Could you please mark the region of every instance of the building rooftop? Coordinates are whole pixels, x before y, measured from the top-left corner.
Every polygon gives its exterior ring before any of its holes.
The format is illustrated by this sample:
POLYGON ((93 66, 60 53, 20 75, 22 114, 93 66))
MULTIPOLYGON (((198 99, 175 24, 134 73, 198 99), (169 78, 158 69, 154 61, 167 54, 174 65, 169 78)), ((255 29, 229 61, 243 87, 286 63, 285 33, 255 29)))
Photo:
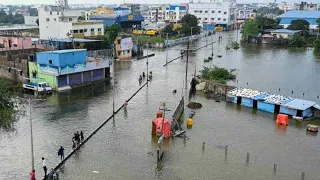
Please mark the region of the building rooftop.
POLYGON ((46 53, 58 54, 69 53, 73 52, 88 51, 85 49, 67 49, 63 50, 59 50, 51 51, 40 52, 37 54, 48 54, 46 53))
POLYGON ((278 29, 270 31, 272 33, 277 33, 290 34, 294 34, 302 31, 300 30, 296 30, 282 29, 278 29))
POLYGON ((292 10, 287 12, 286 12, 278 16, 278 18, 319 18, 320 16, 320 11, 316 11, 312 10, 308 11, 302 10, 292 10))
POLYGON ((297 99, 295 99, 291 101, 283 105, 283 106, 291 109, 304 110, 305 110, 317 104, 316 103, 316 102, 309 101, 305 100, 297 99))
POLYGON ((40 28, 37 26, 33 26, 19 25, 13 25, 11 26, 0 26, 0 31, 7 30, 21 30, 32 29, 36 29, 40 28))
MULTIPOLYGON (((49 41, 59 42, 63 42, 67 43, 76 42, 82 43, 89 42, 98 42, 102 40, 85 39, 75 38, 65 38, 63 39, 52 39, 49 41)), ((48 40, 47 38, 46 40, 48 40)))

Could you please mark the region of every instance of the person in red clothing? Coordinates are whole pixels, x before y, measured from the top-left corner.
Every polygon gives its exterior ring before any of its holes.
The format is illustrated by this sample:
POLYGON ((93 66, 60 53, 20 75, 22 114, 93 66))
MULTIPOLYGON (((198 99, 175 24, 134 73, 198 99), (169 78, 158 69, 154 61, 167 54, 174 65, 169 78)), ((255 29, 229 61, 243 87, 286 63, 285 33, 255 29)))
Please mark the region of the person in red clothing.
POLYGON ((31 174, 30 172, 30 180, 36 180, 35 177, 35 170, 32 170, 31 174))

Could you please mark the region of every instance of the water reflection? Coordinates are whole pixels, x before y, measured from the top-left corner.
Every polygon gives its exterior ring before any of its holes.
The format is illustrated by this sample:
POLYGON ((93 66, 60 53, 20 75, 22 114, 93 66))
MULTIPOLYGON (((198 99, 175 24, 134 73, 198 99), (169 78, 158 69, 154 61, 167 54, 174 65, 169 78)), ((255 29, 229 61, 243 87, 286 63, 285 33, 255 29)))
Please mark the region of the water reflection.
POLYGON ((283 136, 286 135, 287 127, 288 126, 280 125, 276 124, 275 127, 275 129, 278 134, 283 136))

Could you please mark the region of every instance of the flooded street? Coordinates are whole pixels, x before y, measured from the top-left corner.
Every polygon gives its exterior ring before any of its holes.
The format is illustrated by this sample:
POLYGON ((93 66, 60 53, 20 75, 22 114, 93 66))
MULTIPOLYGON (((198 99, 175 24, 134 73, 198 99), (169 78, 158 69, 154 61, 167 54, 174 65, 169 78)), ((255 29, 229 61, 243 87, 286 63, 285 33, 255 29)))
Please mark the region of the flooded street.
MULTIPOLYGON (((286 180, 301 179, 301 173, 305 171, 305 179, 319 179, 320 155, 320 140, 318 136, 306 134, 305 126, 310 123, 291 120, 288 127, 280 127, 275 124, 275 118, 273 114, 238 106, 234 104, 206 99, 204 95, 200 93, 195 96, 195 101, 202 103, 203 107, 195 112, 193 128, 187 130, 188 141, 181 138, 170 139, 165 142, 166 151, 163 162, 157 166, 156 155, 156 149, 157 139, 151 136, 151 123, 159 107, 160 101, 166 100, 168 108, 172 110, 167 117, 171 116, 182 95, 187 95, 184 86, 186 59, 177 59, 164 68, 166 54, 164 50, 150 50, 149 53, 156 53, 154 57, 149 58, 149 69, 153 74, 153 78, 150 84, 139 92, 129 103, 127 110, 122 109, 115 117, 115 122, 110 121, 99 131, 74 155, 66 163, 60 174, 61 179, 69 180, 138 179, 250 179, 282 179, 286 180), (246 166, 246 153, 250 152, 250 163, 246 166), (277 163, 277 174, 273 175, 273 164, 277 163), (228 145, 228 155, 226 159, 224 145, 228 145), (177 94, 172 94, 173 89, 177 89, 177 94), (202 142, 207 143, 203 151, 202 142)), ((320 102, 318 97, 320 86, 316 83, 320 75, 320 64, 314 56, 311 50, 284 49, 249 45, 236 50, 226 52, 225 48, 236 37, 234 33, 223 33, 223 42, 214 44, 214 55, 221 54, 222 58, 215 57, 212 62, 205 65, 215 64, 227 68, 236 68, 238 73, 237 80, 229 84, 320 102)), ((101 83, 75 89, 50 97, 44 102, 33 104, 32 110, 34 138, 35 168, 38 180, 43 174, 41 157, 47 157, 47 167, 51 168, 58 164, 59 160, 57 152, 61 145, 65 147, 67 155, 71 150, 71 140, 74 132, 83 130, 85 136, 90 133, 112 114, 112 91, 108 83, 101 83)), ((30 149, 30 131, 28 117, 21 117, 15 124, 15 129, 8 131, 0 130, 0 170, 0 179, 27 179, 31 168, 30 149)), ((141 73, 146 70, 146 59, 130 62, 116 62, 115 67, 116 86, 115 97, 115 108, 120 107, 139 87, 138 78, 141 73)), ((204 64, 202 60, 211 54, 211 45, 198 51, 196 56, 190 56, 189 63, 189 82, 196 68, 198 72, 204 64)), ((180 55, 180 50, 187 45, 180 45, 169 49, 169 60, 180 55)), ((206 44, 209 36, 191 44, 195 47, 200 47, 206 44)), ((218 33, 212 37, 214 41, 218 39, 218 33)), ((312 123, 320 124, 319 120, 312 123)))

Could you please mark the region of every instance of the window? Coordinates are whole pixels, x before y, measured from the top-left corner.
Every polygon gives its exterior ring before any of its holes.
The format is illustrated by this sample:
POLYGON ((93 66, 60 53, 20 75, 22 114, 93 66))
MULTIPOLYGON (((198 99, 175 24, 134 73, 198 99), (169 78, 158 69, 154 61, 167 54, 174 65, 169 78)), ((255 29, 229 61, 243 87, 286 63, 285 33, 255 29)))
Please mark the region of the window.
POLYGON ((72 18, 69 18, 69 21, 72 21, 72 18))
POLYGON ((73 33, 78 33, 78 30, 73 30, 73 33))
POLYGON ((52 15, 52 11, 50 11, 50 15, 52 15))
POLYGON ((59 15, 59 11, 57 11, 57 15, 59 15))
POLYGON ((56 21, 56 18, 54 18, 54 21, 56 21))
POLYGON ((204 20, 207 20, 207 18, 204 18, 204 20))
POLYGON ((93 29, 92 27, 91 32, 94 32, 94 28, 93 29))
POLYGON ((227 12, 224 12, 224 14, 227 14, 227 12))
POLYGON ((208 11, 205 11, 205 13, 208 13, 208 11))
POLYGON ((128 55, 130 52, 130 50, 127 50, 128 55))
POLYGON ((52 64, 52 60, 49 60, 49 64, 51 65, 52 64))
POLYGON ((215 13, 215 11, 212 11, 212 13, 215 13))
POLYGON ((119 57, 121 55, 121 51, 119 51, 118 54, 119 57))
POLYGON ((80 28, 79 33, 83 33, 83 29, 81 29, 80 28))
POLYGON ((46 21, 49 22, 51 20, 48 18, 46 18, 46 21))
POLYGON ((198 18, 198 20, 201 20, 201 18, 198 18))
POLYGON ((220 19, 222 18, 218 18, 218 21, 222 20, 220 19))
POLYGON ((218 11, 218 13, 221 13, 221 11, 218 11))
POLYGON ((214 18, 211 18, 211 20, 214 20, 214 18))
POLYGON ((223 21, 226 21, 226 19, 223 19, 223 21))
POLYGON ((101 32, 101 28, 98 28, 98 32, 101 32))
POLYGON ((194 9, 194 13, 197 13, 199 11, 195 10, 194 9))
POLYGON ((202 9, 201 11, 198 12, 201 13, 202 13, 202 9))
POLYGON ((84 32, 87 32, 87 29, 84 29, 84 32))

